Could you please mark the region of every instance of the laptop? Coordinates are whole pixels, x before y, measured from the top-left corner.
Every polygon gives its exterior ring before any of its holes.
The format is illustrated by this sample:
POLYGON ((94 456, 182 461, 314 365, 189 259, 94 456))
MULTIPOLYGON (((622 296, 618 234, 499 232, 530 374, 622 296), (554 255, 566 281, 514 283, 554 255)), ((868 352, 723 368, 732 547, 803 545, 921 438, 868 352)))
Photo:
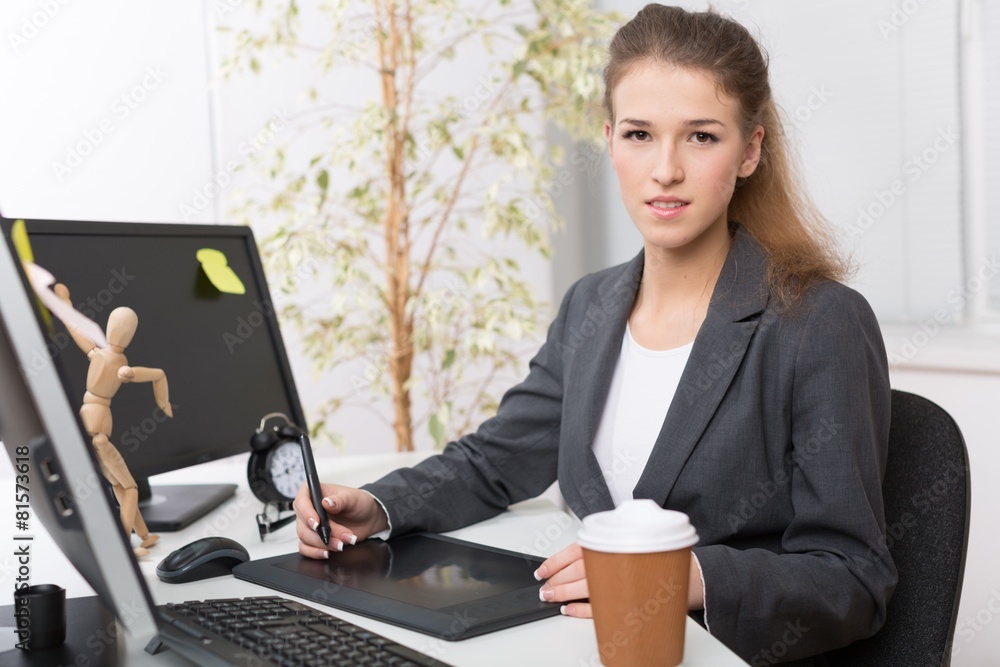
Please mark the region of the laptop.
POLYGON ((155 605, 112 504, 106 493, 79 493, 81 485, 98 486, 103 483, 88 438, 66 393, 58 366, 50 357, 45 335, 46 323, 10 237, 0 243, 0 437, 16 470, 25 470, 32 522, 39 520, 127 634, 144 645, 151 655, 168 648, 201 666, 242 665, 257 667, 291 664, 358 664, 360 655, 369 655, 372 664, 434 666, 444 663, 361 628, 282 596, 264 595, 251 599, 249 606, 254 612, 232 611, 240 617, 255 619, 251 628, 207 627, 198 619, 225 616, 244 600, 209 600, 187 605, 155 605), (293 636, 311 648, 288 657, 270 640, 293 636), (307 645, 306 631, 315 633, 320 639, 307 645))

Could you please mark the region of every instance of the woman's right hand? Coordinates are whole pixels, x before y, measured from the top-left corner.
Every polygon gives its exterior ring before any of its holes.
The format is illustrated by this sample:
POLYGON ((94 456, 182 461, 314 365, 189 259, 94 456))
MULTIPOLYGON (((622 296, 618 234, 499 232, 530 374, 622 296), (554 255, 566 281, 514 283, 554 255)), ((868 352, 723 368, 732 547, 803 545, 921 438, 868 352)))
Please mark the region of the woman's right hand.
POLYGON ((293 503, 296 514, 296 529, 299 540, 299 553, 309 558, 328 558, 331 550, 342 551, 345 544, 354 544, 389 527, 388 520, 380 504, 367 492, 352 488, 333 484, 321 484, 324 508, 329 519, 331 536, 329 545, 324 545, 316 529, 319 517, 313 506, 307 484, 303 483, 293 503))

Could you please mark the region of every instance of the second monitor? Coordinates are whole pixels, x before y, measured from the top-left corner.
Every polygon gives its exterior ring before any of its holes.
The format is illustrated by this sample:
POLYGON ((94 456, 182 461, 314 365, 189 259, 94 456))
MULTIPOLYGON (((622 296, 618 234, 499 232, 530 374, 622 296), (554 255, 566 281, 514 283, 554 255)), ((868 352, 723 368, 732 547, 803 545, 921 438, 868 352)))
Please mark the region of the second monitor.
MULTIPOLYGON (((264 414, 280 411, 305 428, 304 418, 251 229, 237 226, 25 220, 35 262, 68 287, 73 305, 104 329, 114 308, 127 305, 138 314, 138 328, 125 353, 130 365, 162 369, 166 375, 173 415, 170 419, 156 406, 150 384, 123 385, 114 396, 112 440, 139 484, 142 514, 151 531, 180 530, 230 496, 234 485, 148 486, 150 476, 250 451, 248 441, 264 414)), ((49 336, 49 353, 56 362, 68 394, 84 399, 89 362, 57 319, 49 336)), ((9 234, 12 221, 3 219, 3 232, 9 234)))

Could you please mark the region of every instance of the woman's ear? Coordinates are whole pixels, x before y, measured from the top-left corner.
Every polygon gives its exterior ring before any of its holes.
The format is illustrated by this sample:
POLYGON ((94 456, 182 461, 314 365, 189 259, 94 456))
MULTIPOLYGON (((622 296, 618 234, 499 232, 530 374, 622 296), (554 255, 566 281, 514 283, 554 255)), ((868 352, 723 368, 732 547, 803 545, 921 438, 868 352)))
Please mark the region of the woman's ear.
POLYGON ((605 121, 604 132, 606 139, 609 157, 613 158, 613 143, 612 126, 610 121, 605 121))
POLYGON ((754 130, 746 146, 743 158, 738 171, 738 177, 746 178, 753 174, 759 163, 761 155, 761 147, 764 134, 764 127, 759 125, 754 130))

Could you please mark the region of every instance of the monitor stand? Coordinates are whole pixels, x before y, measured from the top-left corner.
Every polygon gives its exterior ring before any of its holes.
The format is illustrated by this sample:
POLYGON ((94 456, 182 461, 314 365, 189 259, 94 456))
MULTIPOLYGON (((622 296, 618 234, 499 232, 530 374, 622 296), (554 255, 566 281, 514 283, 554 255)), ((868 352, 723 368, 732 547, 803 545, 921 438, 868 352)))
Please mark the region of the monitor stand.
MULTIPOLYGON (((119 629, 114 617, 96 595, 91 596, 67 598, 65 602, 66 640, 61 646, 28 651, 15 648, 14 642, 0 647, 0 664, 10 667, 60 667, 66 665, 87 665, 91 667, 116 667, 125 656, 119 655, 119 629)), ((16 626, 13 604, 0 607, 0 628, 16 626)))
POLYGON ((137 480, 139 492, 139 509, 150 532, 173 532, 181 530, 223 503, 235 493, 237 484, 157 485, 150 487, 148 478, 137 480))

